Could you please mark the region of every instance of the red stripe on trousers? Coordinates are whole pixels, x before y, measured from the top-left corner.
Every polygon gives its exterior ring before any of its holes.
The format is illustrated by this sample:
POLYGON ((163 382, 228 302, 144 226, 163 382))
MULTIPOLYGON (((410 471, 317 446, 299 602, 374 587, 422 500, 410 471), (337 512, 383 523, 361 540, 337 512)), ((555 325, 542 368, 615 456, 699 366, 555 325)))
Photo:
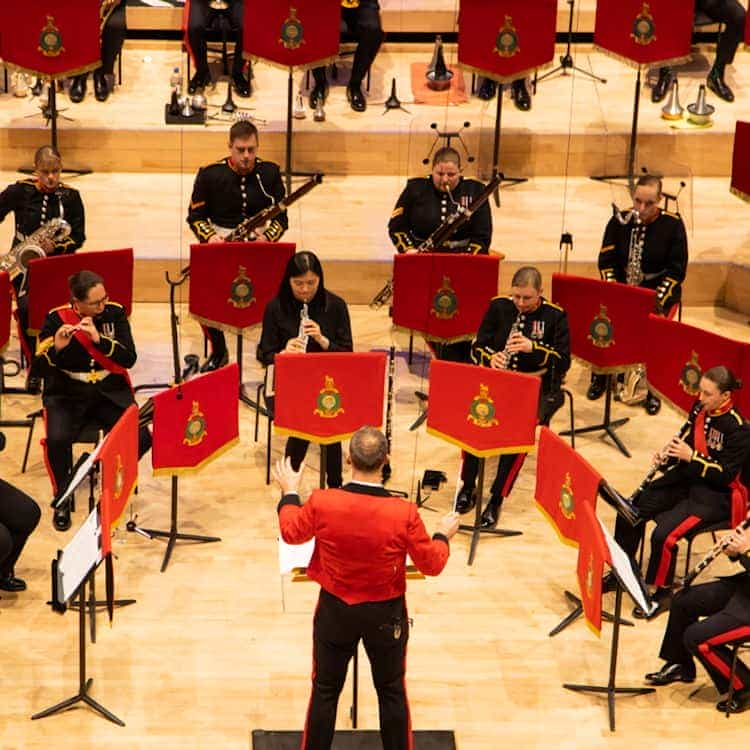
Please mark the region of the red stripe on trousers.
MULTIPOLYGON (((750 637, 750 626, 742 626, 720 634, 719 634, 699 644, 698 649, 710 663, 728 680, 731 673, 731 668, 727 665, 725 661, 712 651, 714 647, 750 637)), ((743 688, 744 684, 737 674, 735 673, 732 685, 734 690, 738 690, 743 688)))
POLYGON ((662 551, 654 582, 655 585, 659 587, 664 586, 665 581, 670 568, 675 547, 680 538, 702 521, 700 517, 691 515, 671 531, 662 547, 662 551))
POLYGON ((515 481, 519 472, 522 467, 526 457, 525 453, 517 455, 515 460, 510 470, 506 481, 501 490, 500 494, 503 498, 509 495, 515 481))

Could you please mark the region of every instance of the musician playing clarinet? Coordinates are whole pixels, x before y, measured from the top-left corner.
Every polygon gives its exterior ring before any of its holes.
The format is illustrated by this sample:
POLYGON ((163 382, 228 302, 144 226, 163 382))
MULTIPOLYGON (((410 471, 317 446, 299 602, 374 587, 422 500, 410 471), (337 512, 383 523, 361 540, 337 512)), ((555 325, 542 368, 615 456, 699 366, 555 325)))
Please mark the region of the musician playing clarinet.
MULTIPOLYGON (((733 654, 732 646, 735 642, 747 640, 750 636, 750 533, 740 526, 722 539, 718 545, 730 559, 741 564, 743 571, 731 576, 682 590, 673 599, 659 655, 666 662, 658 671, 646 674, 645 679, 649 684, 660 686, 678 682, 692 683, 696 676, 695 658, 700 661, 721 695, 728 693, 733 654)), ((739 713, 750 707, 750 669, 738 658, 736 665, 732 699, 724 698, 715 705, 720 712, 739 713)))
MULTIPOLYGON (((121 305, 109 300, 102 277, 92 271, 82 270, 69 277, 70 304, 51 310, 46 316, 38 341, 34 367, 44 379, 43 402, 46 412, 46 457, 56 496, 64 489, 72 468, 72 444, 85 426, 95 425, 106 432, 112 428, 125 410, 135 401, 127 370, 135 364, 137 356, 127 315, 121 305)), ((58 530, 65 531, 71 526, 70 505, 55 508, 53 523, 58 530)), ((147 427, 141 427, 139 435, 139 455, 143 455, 151 445, 151 437, 147 427)))
MULTIPOLYGON (((308 251, 303 251, 292 256, 288 263, 277 294, 265 307, 261 337, 256 352, 257 359, 265 366, 272 365, 276 354, 283 351, 300 353, 307 352, 341 352, 353 350, 351 326, 347 305, 343 299, 325 288, 322 265, 316 255, 308 251)), ((327 446, 326 465, 328 487, 340 487, 342 483, 342 454, 341 443, 333 443, 327 446)), ((292 436, 286 441, 285 456, 290 457, 293 469, 297 472, 306 454, 310 442, 292 436)), ((268 408, 273 409, 272 400, 268 408)))
MULTIPOLYGON (((706 371, 700 379, 699 396, 684 427, 653 460, 663 473, 632 497, 633 503, 643 521, 655 519, 656 525, 650 537, 650 555, 645 579, 648 584, 656 587, 651 608, 647 613, 637 606, 632 614, 637 618, 651 619, 668 608, 676 561, 678 541, 686 535, 719 522, 729 522, 732 486, 750 458, 750 427, 732 404, 732 392, 741 386, 726 366, 716 366, 706 371)), ((644 523, 633 526, 618 515, 614 538, 631 558, 635 555, 644 531, 644 523)))
MULTIPOLYGON (((538 412, 539 424, 547 425, 564 401, 561 386, 562 380, 570 365, 570 346, 568 322, 564 310, 542 297, 542 279, 537 267, 527 266, 519 269, 513 276, 510 296, 498 297, 491 301, 472 346, 472 358, 476 364, 497 369, 536 374, 541 377, 540 399, 538 412)), ((481 516, 481 528, 495 528, 503 500, 510 492, 525 459, 525 454, 500 455, 496 476, 491 488, 489 500, 481 516)), ((459 513, 468 513, 475 505, 477 500, 475 490, 479 462, 475 456, 467 453, 464 457, 462 473, 462 486, 458 494, 456 509, 459 513)))
MULTIPOLYGON (((244 220, 284 200, 285 192, 278 164, 260 159, 257 155, 259 140, 257 126, 246 120, 239 120, 232 125, 229 132, 229 155, 199 170, 195 179, 187 222, 200 243, 218 243, 244 220)), ((211 355, 201 367, 202 372, 212 371, 225 365, 229 358, 223 331, 215 328, 203 327, 211 345, 211 355)), ((279 214, 262 231, 262 238, 267 241, 277 242, 288 228, 288 218, 285 210, 279 214)))
MULTIPOLYGON (((633 195, 633 209, 627 212, 616 212, 607 225, 598 259, 598 265, 602 280, 629 284, 656 290, 656 311, 660 314, 668 314, 671 307, 681 300, 681 285, 685 278, 688 260, 687 238, 684 224, 680 216, 659 208, 662 197, 662 181, 654 175, 643 175, 637 180, 633 195)), ((590 400, 596 400, 604 393, 606 380, 604 375, 593 373, 587 395, 590 400)), ((657 396, 649 392, 644 403, 645 411, 652 416, 659 411, 661 404, 657 396)))

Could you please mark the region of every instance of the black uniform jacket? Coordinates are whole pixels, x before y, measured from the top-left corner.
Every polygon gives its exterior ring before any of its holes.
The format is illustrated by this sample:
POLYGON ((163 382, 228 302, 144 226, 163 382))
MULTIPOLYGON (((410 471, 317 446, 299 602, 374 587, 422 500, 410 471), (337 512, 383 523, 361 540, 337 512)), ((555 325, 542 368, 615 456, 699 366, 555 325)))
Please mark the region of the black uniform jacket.
POLYGON ((721 576, 722 579, 728 580, 736 586, 735 591, 732 597, 722 611, 750 623, 750 556, 746 553, 735 559, 746 569, 743 571, 731 576, 721 576))
POLYGON ((542 391, 546 392, 559 387, 561 381, 570 366, 570 344, 567 317, 563 309, 543 298, 535 311, 520 315, 510 296, 501 296, 493 299, 484 317, 472 346, 472 359, 476 364, 488 366, 492 355, 503 350, 514 322, 518 319, 521 334, 532 340, 533 348, 530 353, 520 352, 511 355, 508 370, 521 372, 534 372, 547 369, 542 378, 542 391))
MULTIPOLYGON (((199 169, 195 179, 187 222, 200 242, 205 242, 215 233, 214 224, 224 228, 234 228, 244 220, 283 200, 286 195, 278 164, 256 158, 256 166, 249 174, 241 175, 233 169, 230 159, 226 158, 199 169)), ((285 210, 277 216, 264 231, 265 238, 271 241, 277 241, 288 227, 288 218, 285 210)))
MULTIPOLYGON (((433 233, 459 206, 468 208, 475 198, 483 192, 485 186, 477 180, 461 178, 450 199, 449 193, 436 189, 431 176, 426 178, 414 178, 409 180, 395 207, 388 225, 389 235, 397 251, 404 252, 417 247, 433 233)), ((447 245, 437 250, 449 252, 488 253, 492 235, 492 219, 489 203, 485 202, 459 230, 448 240, 447 245)))
POLYGON ((30 177, 10 185, 0 194, 0 222, 13 210, 15 217, 15 236, 13 246, 35 232, 43 223, 60 216, 60 205, 62 204, 64 219, 72 226, 70 235, 56 243, 51 255, 72 253, 82 245, 85 240, 85 225, 84 208, 79 192, 66 184, 60 183, 57 189, 51 193, 45 192, 40 189, 36 180, 30 177))
MULTIPOLYGON (((645 236, 641 259, 641 269, 645 277, 639 286, 657 290, 657 304, 661 304, 665 298, 675 297, 675 288, 685 280, 688 260, 687 240, 685 228, 680 215, 660 210, 659 216, 645 227, 645 236)), ((607 224, 598 260, 601 277, 605 280, 625 283, 630 245, 630 237, 635 225, 631 222, 623 226, 614 215, 607 224)))
POLYGON ((307 570, 308 575, 327 591, 350 605, 370 601, 384 601, 404 595, 406 587, 406 554, 425 575, 439 575, 449 558, 449 540, 441 534, 428 535, 416 505, 392 496, 382 487, 351 482, 340 489, 315 490, 303 506, 297 493, 285 494, 278 506, 279 520, 282 538, 289 544, 299 544, 315 538, 315 548, 307 570))
MULTIPOLYGON (((61 308, 56 308, 48 313, 39 336, 35 361, 35 369, 44 379, 44 390, 43 399, 46 405, 48 399, 61 396, 69 398, 90 398, 93 389, 123 408, 134 402, 132 390, 124 375, 112 373, 101 379, 102 368, 73 336, 70 343, 60 351, 56 351, 53 343, 54 333, 64 324, 58 312, 61 308), (75 373, 90 373, 90 383, 70 376, 64 371, 75 373)), ((93 319, 100 334, 99 351, 118 365, 128 369, 136 363, 137 355, 128 320, 123 307, 117 303, 108 302, 102 314, 93 319)))
MULTIPOLYGON (((750 459, 750 426, 733 407, 722 413, 717 412, 706 414, 704 427, 707 449, 707 454, 694 450, 691 461, 681 461, 668 465, 663 475, 653 482, 654 487, 663 486, 682 481, 704 482, 717 491, 726 489, 742 470, 746 468, 750 459)), ((691 446, 695 446, 695 418, 696 411, 695 406, 690 414, 689 421, 690 425, 685 441, 691 446)))
MULTIPOLYGON (((283 351, 288 341, 298 336, 300 323, 301 302, 294 300, 291 309, 285 309, 278 296, 270 301, 265 309, 261 337, 256 352, 257 359, 264 365, 271 364, 276 353, 283 351)), ((340 297, 327 290, 322 290, 321 294, 317 295, 309 307, 308 315, 320 326, 322 334, 331 341, 328 351, 353 351, 353 346, 350 319, 345 301, 340 297)), ((317 342, 309 337, 306 352, 319 352, 323 351, 317 342)))

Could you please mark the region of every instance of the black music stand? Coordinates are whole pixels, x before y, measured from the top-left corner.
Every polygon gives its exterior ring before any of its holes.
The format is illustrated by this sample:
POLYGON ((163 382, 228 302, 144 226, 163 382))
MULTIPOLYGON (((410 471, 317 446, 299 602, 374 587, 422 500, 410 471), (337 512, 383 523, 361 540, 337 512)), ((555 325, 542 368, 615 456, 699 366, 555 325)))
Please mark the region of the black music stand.
POLYGON ((623 590, 618 580, 616 589, 614 618, 610 654, 609 680, 606 686, 563 683, 563 688, 577 692, 588 692, 606 694, 608 702, 609 728, 611 732, 615 732, 615 699, 618 694, 631 695, 642 695, 655 692, 654 687, 619 687, 615 685, 619 639, 619 630, 621 622, 622 598, 623 590))
MULTIPOLYGON (((550 638, 561 632, 584 614, 582 602, 580 598, 568 590, 564 590, 564 596, 568 603, 573 605, 573 610, 560 621, 548 634, 550 638)), ((602 610, 602 619, 608 622, 614 622, 615 616, 608 612, 602 610)), ((621 619, 619 624, 633 627, 634 623, 624 619, 621 619)))
POLYGON ((502 177, 502 181, 495 192, 494 197, 496 206, 500 207, 500 188, 504 182, 513 185, 523 183, 529 180, 527 177, 520 177, 506 176, 500 169, 499 163, 500 161, 501 129, 503 90, 502 84, 498 85, 497 102, 494 129, 493 154, 493 161, 491 179, 499 175, 502 177))

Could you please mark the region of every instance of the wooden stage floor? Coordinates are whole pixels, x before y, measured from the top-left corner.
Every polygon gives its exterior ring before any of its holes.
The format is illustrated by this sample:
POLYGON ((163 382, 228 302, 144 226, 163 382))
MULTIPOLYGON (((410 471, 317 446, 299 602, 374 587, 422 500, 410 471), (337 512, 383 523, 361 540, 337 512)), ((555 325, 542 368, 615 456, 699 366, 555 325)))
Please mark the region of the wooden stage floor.
MULTIPOLYGON (((49 483, 35 439, 28 473, 19 474, 25 433, 7 429, 8 447, 0 456, 1 476, 37 497, 44 515, 16 570, 30 585, 22 595, 1 594, 0 619, 3 635, 0 746, 5 750, 81 750, 95 747, 247 750, 252 729, 300 729, 307 703, 310 666, 310 623, 316 592, 314 584, 293 584, 278 577, 276 490, 264 485, 264 447, 252 441, 253 412, 240 406, 241 443, 200 474, 180 481, 180 526, 185 532, 217 534, 224 541, 210 545, 178 545, 166 573, 158 572, 165 545, 120 530, 115 537, 117 596, 137 598, 137 604, 117 612, 112 630, 100 615, 98 642, 87 650, 94 697, 127 723, 120 729, 83 708, 31 723, 31 714, 72 694, 77 686, 77 616, 53 614, 48 608, 50 559, 71 536, 52 530, 49 483)), ((546 634, 567 612, 562 590, 576 590, 575 551, 561 544, 533 503, 536 460, 531 454, 503 511, 501 525, 522 530, 524 536, 502 540, 482 539, 474 566, 467 567, 468 538, 456 536, 447 570, 439 578, 410 582, 408 600, 414 623, 409 650, 408 685, 415 729, 455 729, 458 750, 495 750, 500 747, 627 750, 658 741, 661 750, 740 744, 747 735, 745 716, 726 719, 713 708, 717 698, 700 669, 697 684, 662 687, 654 695, 617 699, 617 733, 608 732, 605 700, 563 691, 561 682, 607 683, 611 628, 605 625, 599 640, 580 621, 552 640, 546 634)), ((354 306, 352 316, 357 350, 396 345, 400 348, 395 381, 393 487, 412 492, 426 468, 445 470, 449 480, 428 502, 442 514, 451 505, 459 457, 456 450, 423 432, 406 429, 418 412, 412 391, 426 388, 418 365, 409 372, 403 355, 407 337, 391 333, 385 313, 354 306)), ((632 417, 618 433, 634 454, 630 461, 595 435, 579 439, 577 447, 621 492, 631 492, 645 474, 651 452, 666 443, 683 419, 666 408, 654 418, 639 408, 616 405, 615 413, 632 417)), ((140 303, 131 318, 140 356, 134 371, 134 382, 159 381, 170 374, 167 306, 140 303)), ((665 622, 665 617, 621 630, 618 685, 641 686, 643 674, 659 666, 658 648, 665 622)), ((168 527, 169 482, 152 476, 148 458, 141 465, 140 492, 131 505, 140 525, 168 527)), ((686 323, 720 328, 732 337, 750 341, 746 318, 720 309, 686 308, 686 323)), ((590 424, 601 416, 602 403, 585 400, 586 371, 574 364, 567 383, 575 395, 578 424, 590 424)), ((377 706, 366 665, 360 675, 360 728, 377 727, 377 706)), ((16 418, 35 409, 39 399, 9 395, 3 398, 3 418, 16 418)), ((181 351, 198 351, 199 327, 185 316, 181 330, 181 351)), ((245 379, 258 381, 252 345, 246 346, 245 379)), ((304 486, 311 488, 316 479, 317 451, 311 448, 304 486)), ((351 692, 348 682, 341 699, 338 726, 345 729, 351 692)), ((600 502, 599 516, 611 525, 612 509, 600 502)), ((696 544, 694 563, 711 543, 703 538, 696 544)), ((730 567, 722 560, 703 576, 707 578, 730 567)), ((439 515, 423 510, 424 521, 431 530, 439 515)), ((273 438, 274 458, 283 451, 283 439, 273 438)), ((566 418, 561 411, 552 426, 561 430, 566 418)))

